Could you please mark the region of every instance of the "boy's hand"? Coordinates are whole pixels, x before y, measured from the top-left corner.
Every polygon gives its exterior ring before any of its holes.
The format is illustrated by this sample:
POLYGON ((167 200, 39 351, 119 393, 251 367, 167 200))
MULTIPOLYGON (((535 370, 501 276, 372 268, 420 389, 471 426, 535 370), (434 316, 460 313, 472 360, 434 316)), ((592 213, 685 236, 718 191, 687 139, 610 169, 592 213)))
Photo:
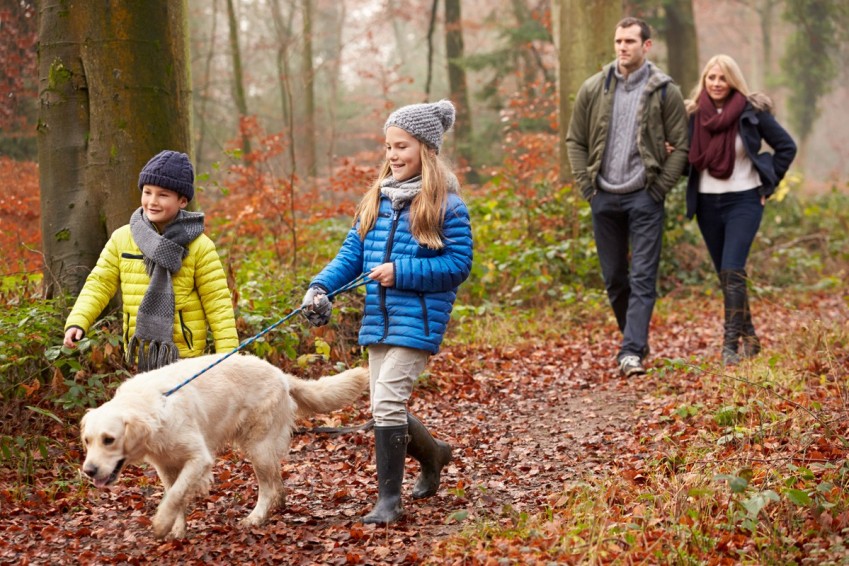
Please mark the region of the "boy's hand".
POLYGON ((76 348, 76 343, 84 337, 84 333, 83 330, 77 327, 71 327, 65 332, 64 338, 63 345, 68 348, 72 349, 76 348))
POLYGON ((328 324, 332 311, 332 303, 328 298, 325 290, 319 287, 310 287, 305 295, 301 305, 302 313, 313 326, 322 326, 328 324))

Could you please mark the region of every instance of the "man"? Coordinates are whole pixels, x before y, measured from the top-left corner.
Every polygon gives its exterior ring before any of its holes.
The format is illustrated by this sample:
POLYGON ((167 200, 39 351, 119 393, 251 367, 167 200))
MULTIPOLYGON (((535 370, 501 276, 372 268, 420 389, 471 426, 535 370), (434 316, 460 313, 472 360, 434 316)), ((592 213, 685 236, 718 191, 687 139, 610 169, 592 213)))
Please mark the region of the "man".
POLYGON ((585 81, 577 95, 566 140, 567 149, 577 186, 591 205, 594 235, 607 293, 623 337, 617 359, 620 371, 625 376, 645 374, 644 361, 649 352, 648 336, 651 317, 657 294, 656 287, 664 222, 664 199, 681 176, 687 161, 688 141, 686 111, 680 90, 669 77, 645 58, 652 45, 649 26, 638 18, 625 18, 617 24, 615 31, 616 60, 585 81), (667 153, 666 144, 675 149, 667 153))

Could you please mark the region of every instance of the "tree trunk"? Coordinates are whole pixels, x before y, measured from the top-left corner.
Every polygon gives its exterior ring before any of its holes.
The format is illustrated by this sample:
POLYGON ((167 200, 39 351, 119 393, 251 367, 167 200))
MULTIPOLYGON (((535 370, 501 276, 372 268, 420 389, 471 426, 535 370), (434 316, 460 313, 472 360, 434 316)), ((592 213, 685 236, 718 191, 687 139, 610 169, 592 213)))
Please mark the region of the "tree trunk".
POLYGON ((572 173, 565 146, 566 137, 576 94, 584 80, 600 70, 602 66, 614 59, 614 45, 613 40, 616 24, 623 16, 622 2, 605 0, 554 0, 552 18, 556 25, 556 39, 559 56, 559 85, 560 179, 563 184, 572 180, 572 173))
POLYGON ((294 176, 297 171, 297 163, 295 151, 294 116, 291 83, 291 72, 289 64, 289 49, 292 37, 292 21, 294 10, 290 9, 288 20, 284 20, 279 0, 271 0, 270 7, 276 36, 275 40, 278 46, 276 60, 277 76, 281 99, 281 111, 284 127, 286 133, 288 166, 294 176))
POLYGON ((167 148, 191 153, 190 74, 185 0, 152 4, 119 2, 81 3, 70 10, 61 0, 45 0, 40 3, 39 39, 39 120, 38 133, 42 235, 45 260, 45 295, 51 297, 66 292, 78 293, 111 232, 127 222, 140 200, 137 182, 140 169, 153 154, 167 148))
POLYGON ((757 10, 759 17, 763 51, 763 67, 759 82, 755 90, 763 89, 768 83, 774 72, 772 41, 772 37, 774 24, 774 9, 778 2, 775 0, 763 0, 760 6, 757 10))
POLYGON ((796 133, 800 152, 797 163, 805 156, 805 145, 820 114, 822 98, 832 90, 834 81, 838 76, 838 65, 841 36, 840 32, 847 28, 841 20, 842 4, 831 0, 789 0, 784 6, 784 19, 792 23, 794 29, 786 43, 786 48, 781 60, 781 65, 789 86, 788 108, 790 128, 796 133))
POLYGON ((472 136, 472 125, 467 82, 465 70, 462 65, 464 54, 461 7, 460 0, 445 0, 445 20, 446 54, 448 61, 448 73, 450 97, 456 108, 456 117, 454 129, 458 156, 462 165, 468 167, 470 179, 474 181, 475 175, 472 165, 473 161, 471 140, 472 136))
POLYGON ((698 45, 694 17, 692 0, 666 0, 665 4, 666 26, 666 43, 668 47, 668 71, 670 75, 679 85, 684 96, 688 97, 698 82, 700 73, 698 53, 698 45))
POLYGON ((305 119, 304 124, 305 157, 306 173, 311 178, 315 178, 317 172, 316 155, 314 73, 312 41, 312 0, 303 0, 303 60, 302 69, 304 80, 305 119))
POLYGON ((202 78, 203 84, 201 88, 201 92, 195 96, 195 101, 200 98, 200 106, 197 110, 196 116, 198 121, 197 128, 198 129, 196 151, 196 160, 195 165, 197 169, 202 169, 205 155, 204 153, 207 130, 207 104, 210 99, 210 87, 212 71, 212 65, 215 53, 216 36, 218 23, 218 0, 212 0, 212 18, 210 36, 208 49, 204 61, 204 73, 202 78))
POLYGON ((431 87, 433 75, 433 56, 434 52, 433 45, 433 38, 436 26, 436 21, 437 17, 439 0, 432 0, 428 29, 426 38, 427 40, 427 69, 425 85, 425 100, 430 100, 431 87))
POLYGON ((292 255, 291 266, 296 267, 298 260, 298 237, 297 216, 295 208, 296 198, 296 180, 297 162, 295 150, 294 121, 294 116, 291 83, 290 79, 291 75, 288 60, 289 55, 288 51, 292 37, 292 25, 294 10, 290 8, 288 20, 284 20, 279 0, 271 0, 272 17, 278 45, 277 62, 278 83, 280 90, 282 112, 287 142, 287 155, 289 163, 288 195, 289 209, 291 220, 289 224, 291 241, 292 255))
POLYGON ((328 122, 326 140, 327 172, 328 178, 332 178, 335 164, 337 134, 337 110, 339 106, 339 90, 341 79, 341 72, 342 54, 344 43, 344 33, 347 16, 346 4, 340 1, 335 8, 333 29, 334 33, 331 43, 332 47, 332 55, 329 67, 328 80, 329 99, 326 113, 328 122))
MULTIPOLYGON (((229 27, 229 38, 233 68, 233 97, 239 114, 240 120, 247 117, 248 113, 247 103, 245 93, 239 41, 239 26, 234 4, 234 0, 227 0, 228 17, 229 27)), ((241 123, 239 129, 242 136, 242 145, 243 157, 247 155, 251 150, 251 146, 249 138, 241 132, 241 123)))

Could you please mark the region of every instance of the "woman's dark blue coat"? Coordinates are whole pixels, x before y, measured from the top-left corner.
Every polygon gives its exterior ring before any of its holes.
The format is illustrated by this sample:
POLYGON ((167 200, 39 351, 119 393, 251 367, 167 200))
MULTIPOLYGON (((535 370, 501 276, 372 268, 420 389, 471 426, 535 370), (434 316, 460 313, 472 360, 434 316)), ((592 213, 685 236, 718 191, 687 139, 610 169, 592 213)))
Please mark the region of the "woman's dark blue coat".
MULTIPOLYGON (((796 154, 797 148, 792 138, 768 110, 756 110, 749 101, 739 119, 739 133, 748 156, 759 174, 761 184, 759 191, 760 196, 770 197, 786 173, 796 154), (761 150, 763 140, 773 149, 772 153, 761 150)), ((687 186, 687 217, 692 218, 697 212, 700 172, 690 165, 687 186)), ((694 113, 689 119, 689 133, 692 140, 695 117, 694 113)))

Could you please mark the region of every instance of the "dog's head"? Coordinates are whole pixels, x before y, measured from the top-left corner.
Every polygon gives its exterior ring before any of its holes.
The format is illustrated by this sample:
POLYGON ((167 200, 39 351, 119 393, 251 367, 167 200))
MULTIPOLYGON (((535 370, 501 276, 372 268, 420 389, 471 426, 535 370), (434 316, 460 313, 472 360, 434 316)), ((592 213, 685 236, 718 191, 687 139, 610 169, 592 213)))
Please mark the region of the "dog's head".
POLYGON ((125 464, 129 461, 137 460, 150 433, 150 429, 145 422, 131 412, 123 411, 118 407, 109 402, 86 413, 80 423, 81 438, 86 454, 82 470, 97 487, 110 486, 116 482, 125 464))

